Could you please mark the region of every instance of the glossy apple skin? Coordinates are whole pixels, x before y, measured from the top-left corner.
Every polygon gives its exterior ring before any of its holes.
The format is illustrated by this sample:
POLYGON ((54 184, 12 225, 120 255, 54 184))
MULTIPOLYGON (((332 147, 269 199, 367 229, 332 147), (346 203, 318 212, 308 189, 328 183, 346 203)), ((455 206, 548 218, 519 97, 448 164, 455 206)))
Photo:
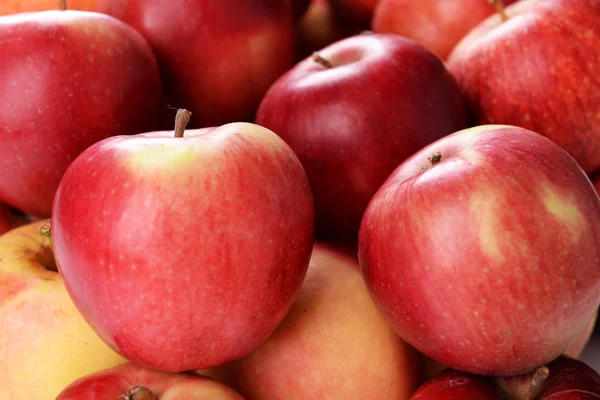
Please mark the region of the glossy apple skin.
POLYGON ((174 102, 171 106, 190 109, 194 116, 189 127, 209 127, 232 122, 253 121, 258 105, 270 85, 294 64, 295 23, 290 1, 277 0, 237 0, 232 2, 207 0, 134 0, 100 0, 99 6, 136 28, 151 44, 159 61, 166 92, 174 102))
POLYGON ((485 20, 460 41, 448 58, 448 68, 456 77, 466 97, 473 115, 473 124, 509 124, 523 127, 543 134, 563 147, 575 158, 588 174, 600 168, 600 113, 600 80, 593 78, 600 76, 600 3, 596 0, 521 0, 506 9, 510 19, 498 27, 500 20, 494 16, 485 20))
POLYGON ((244 400, 242 396, 230 388, 209 378, 184 374, 175 374, 155 371, 141 367, 131 363, 118 366, 97 372, 73 382, 60 393, 56 400, 114 400, 125 394, 133 387, 142 386, 148 389, 155 395, 157 400, 244 400))
POLYGON ((505 400, 502 390, 495 385, 493 379, 489 377, 470 374, 464 372, 451 369, 446 369, 427 381, 418 388, 410 398, 410 400, 464 400, 468 399, 487 400, 505 400))
POLYGON ((89 326, 76 309, 65 288, 64 282, 56 270, 52 250, 38 230, 48 220, 39 220, 14 229, 0 236, 0 322, 0 399, 54 399, 63 388, 74 380, 94 372, 126 361, 108 347, 89 326))
POLYGON ((408 399, 416 388, 421 378, 421 359, 419 354, 397 336, 373 304, 361 276, 357 261, 342 251, 329 245, 317 243, 314 247, 306 278, 294 305, 282 323, 266 342, 247 357, 221 367, 210 373, 235 388, 245 397, 255 400, 277 399, 282 400, 302 399, 306 400, 337 399, 351 400, 369 398, 384 400, 408 399))
POLYGON ((0 53, 6 62, 0 64, 0 126, 0 177, 0 200, 26 213, 42 216, 50 216, 53 197, 61 177, 73 159, 90 145, 104 138, 120 134, 134 134, 154 129, 161 94, 159 73, 156 61, 148 44, 134 29, 115 19, 103 14, 79 11, 42 11, 0 17, 0 53))
MULTIPOLYGON (((467 399, 488 400, 503 400, 508 398, 516 400, 525 400, 529 387, 524 387, 524 392, 514 393, 505 393, 494 381, 491 377, 474 375, 451 369, 447 369, 424 383, 413 395, 409 400, 463 400, 467 399)), ((537 394, 529 400, 583 400, 600 398, 600 376, 591 368, 581 361, 562 355, 547 365, 550 372, 537 394)), ((532 382, 529 378, 525 382, 532 382)))
POLYGON ((426 355, 444 365, 471 373, 490 375, 513 375, 528 372, 560 355, 593 317, 599 305, 600 275, 600 202, 589 180, 574 159, 560 147, 541 135, 518 127, 489 125, 461 131, 427 146, 397 168, 371 201, 362 222, 359 240, 359 258, 362 272, 375 302, 405 340, 426 355), (432 166, 427 158, 439 151, 443 159, 432 166))
POLYGON ((457 84, 438 58, 414 42, 396 35, 362 34, 339 41, 318 52, 336 67, 327 69, 308 58, 298 64, 284 75, 269 89, 259 108, 256 122, 274 131, 288 143, 299 157, 309 178, 315 203, 317 234, 321 239, 333 240, 342 239, 356 242, 361 217, 370 199, 391 172, 405 159, 424 146, 444 136, 467 126, 466 112, 457 84))
MULTIPOLYGON (((479 23, 497 11, 487 0, 423 0, 419 1, 405 0, 380 0, 374 14, 372 22, 372 28, 374 32, 383 33, 393 33, 401 35, 416 41, 443 59, 445 59, 460 39, 479 23)), ((504 0, 505 7, 511 4, 517 0, 504 0)), ((497 14, 495 18, 501 18, 497 14)))
POLYGON ((307 269, 312 247, 314 218, 312 198, 306 176, 299 161, 288 146, 272 132, 254 124, 234 123, 215 128, 186 131, 184 138, 176 138, 168 131, 107 139, 87 149, 69 168, 57 192, 52 217, 52 233, 57 262, 70 294, 83 315, 106 342, 132 362, 157 370, 177 372, 214 366, 247 355, 272 333, 293 304, 307 269))

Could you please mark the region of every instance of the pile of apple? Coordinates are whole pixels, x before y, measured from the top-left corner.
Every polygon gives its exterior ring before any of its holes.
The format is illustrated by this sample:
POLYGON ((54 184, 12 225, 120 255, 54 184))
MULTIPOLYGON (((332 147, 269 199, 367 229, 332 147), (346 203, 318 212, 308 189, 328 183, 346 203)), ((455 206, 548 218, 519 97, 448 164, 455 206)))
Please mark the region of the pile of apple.
POLYGON ((600 104, 600 0, 100 0, 60 1, 10 0, 0 7, 0 399, 115 400, 199 399, 548 400, 600 399, 600 374, 577 359, 594 329, 600 299, 600 104))

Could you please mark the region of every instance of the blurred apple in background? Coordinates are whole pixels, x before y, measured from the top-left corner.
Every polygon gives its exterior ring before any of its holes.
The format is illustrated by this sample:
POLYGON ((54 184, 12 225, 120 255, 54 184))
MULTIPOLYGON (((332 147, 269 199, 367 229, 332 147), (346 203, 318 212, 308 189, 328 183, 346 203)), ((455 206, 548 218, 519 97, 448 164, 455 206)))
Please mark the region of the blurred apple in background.
MULTIPOLYGON (((416 41, 444 60, 458 41, 474 27, 489 16, 496 13, 496 8, 487 0, 380 0, 373 17, 372 28, 374 32, 383 33, 393 33, 401 35, 416 41)), ((518 0, 505 0, 503 5, 508 5, 518 0)), ((500 19, 500 15, 496 14, 495 18, 500 19)))
MULTIPOLYGON (((60 10, 60 0, 3 0, 0 3, 0 15, 13 14, 15 13, 50 10, 60 10)), ((96 7, 96 0, 68 0, 67 3, 69 9, 87 11, 95 11, 96 7)))
POLYGON ((0 322, 0 399, 54 399, 63 388, 74 380, 93 372, 125 362, 125 360, 109 348, 88 325, 74 306, 56 269, 52 250, 39 230, 48 220, 40 220, 20 227, 0 236, 0 322))
POLYGON ((378 307, 391 321, 402 338, 429 357, 452 368, 485 375, 513 375, 527 372, 558 357, 585 328, 596 313, 600 300, 600 201, 587 177, 575 160, 563 149, 543 136, 520 127, 487 125, 465 130, 443 138, 419 151, 395 170, 374 197, 364 215, 359 236, 359 259, 364 278, 378 307))
POLYGON ((295 23, 290 1, 274 0, 247 0, 225 1, 203 0, 127 0, 98 0, 99 9, 125 21, 142 33, 152 46, 159 61, 166 93, 173 102, 171 106, 190 109, 194 116, 189 127, 205 127, 219 125, 230 122, 253 121, 260 101, 271 84, 294 64, 295 53, 295 23))
POLYGON ((424 146, 444 136, 467 126, 466 111, 457 84, 438 58, 418 44, 397 35, 373 34, 361 34, 337 42, 319 51, 317 58, 306 58, 284 75, 269 89, 260 106, 255 122, 274 131, 289 144, 301 160, 309 178, 315 203, 317 234, 321 239, 357 241, 357 234, 363 212, 372 196, 391 172, 405 159, 424 146))
POLYGON ((25 213, 41 216, 49 216, 55 191, 64 172, 75 157, 90 145, 109 136, 139 133, 156 128, 156 119, 161 95, 159 71, 151 49, 140 34, 122 22, 103 14, 79 11, 41 11, 0 17, 0 53, 4 62, 0 63, 0 161, 0 200, 25 213))
POLYGON ((476 27, 459 42, 448 58, 448 67, 457 79, 467 99, 474 118, 473 124, 495 123, 515 125, 530 129, 546 136, 566 149, 579 163, 586 173, 592 173, 600 167, 600 53, 600 3, 596 0, 521 0, 505 9, 509 19, 503 23, 497 16, 491 16, 476 27))
POLYGON ((294 17, 294 18, 299 19, 303 16, 309 7, 311 0, 287 0, 290 1, 294 17))
POLYGON ((337 18, 344 27, 362 29, 370 29, 374 11, 377 5, 380 0, 329 0, 337 18))
POLYGON ((296 53, 296 59, 299 61, 309 56, 314 52, 328 46, 337 41, 361 32, 361 29, 345 29, 335 18, 329 0, 312 0, 308 9, 298 22, 297 26, 296 53))
POLYGON ((105 341, 131 361, 150 368, 171 372, 211 367, 245 356, 266 340, 279 324, 291 307, 304 279, 312 248, 314 226, 313 203, 305 172, 292 150, 273 132, 254 124, 234 123, 219 127, 184 131, 179 123, 176 133, 168 131, 110 138, 90 147, 69 167, 57 191, 52 216, 52 234, 58 267, 78 308, 105 341))
POLYGON ((294 305, 282 323, 264 344, 247 357, 214 370, 207 373, 229 384, 249 399, 258 400, 276 399, 281 400, 301 399, 305 400, 340 399, 346 400, 371 398, 381 400, 407 400, 416 388, 421 377, 421 360, 417 352, 398 337, 373 304, 360 274, 357 261, 346 254, 330 246, 315 244, 305 281, 294 305))
POLYGON ((243 397, 230 388, 210 378, 195 376, 187 374, 173 374, 149 370, 131 363, 100 371, 80 379, 72 383, 62 391, 56 400, 113 400, 117 399, 132 400, 244 400, 243 397))

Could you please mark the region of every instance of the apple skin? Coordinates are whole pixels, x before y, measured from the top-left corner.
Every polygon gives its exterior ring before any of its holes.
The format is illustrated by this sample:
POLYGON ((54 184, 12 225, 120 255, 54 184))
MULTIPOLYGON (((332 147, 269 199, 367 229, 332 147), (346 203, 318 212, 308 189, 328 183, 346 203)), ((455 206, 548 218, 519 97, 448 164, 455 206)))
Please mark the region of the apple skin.
POLYGON ((413 41, 392 34, 363 34, 341 40, 321 50, 319 54, 335 66, 328 69, 309 58, 302 61, 280 78, 269 90, 260 105, 256 122, 274 131, 288 143, 299 157, 309 178, 315 202, 317 234, 320 239, 356 241, 362 215, 371 198, 390 173, 405 159, 424 146, 452 132, 467 127, 466 111, 458 86, 439 59, 413 41))
POLYGON ((309 7, 311 3, 311 0, 288 0, 290 1, 293 13, 295 19, 298 20, 302 17, 309 7))
POLYGON ((189 127, 207 127, 242 121, 250 122, 254 120, 257 107, 270 85, 295 63, 295 21, 289 0, 238 0, 231 2, 208 0, 133 0, 99 0, 99 7, 124 21, 140 31, 153 47, 161 68, 165 91, 175 101, 171 106, 189 109, 194 115, 189 127))
MULTIPOLYGON (((372 22, 373 31, 379 33, 394 33, 417 41, 442 59, 446 58, 456 44, 474 27, 489 16, 496 13, 496 9, 490 4, 489 0, 422 0, 418 1, 408 0, 380 0, 375 10, 372 22)), ((517 0, 504 0, 505 7, 511 4, 517 0)), ((497 14, 495 18, 501 18, 497 14)))
POLYGON ((464 130, 443 138, 419 151, 395 170, 374 197, 364 215, 359 236, 359 260, 363 276, 380 311, 386 315, 401 337, 427 356, 452 368, 482 375, 513 375, 525 373, 558 357, 593 318, 599 305, 600 275, 600 201, 585 173, 568 153, 544 136, 519 127, 488 125, 464 130), (432 166, 427 159, 438 151, 442 160, 432 166))
POLYGON ((0 63, 0 136, 0 177, 0 200, 26 213, 46 217, 50 215, 53 197, 62 175, 74 158, 90 145, 109 136, 138 133, 154 129, 161 95, 160 78, 157 64, 149 46, 140 34, 120 21, 103 14, 80 11, 41 11, 0 17, 0 53, 6 62, 0 63))
POLYGON ((460 400, 467 399, 490 400, 502 400, 508 398, 515 400, 571 400, 600 399, 600 375, 584 363, 568 356, 562 355, 548 364, 549 374, 547 378, 542 381, 536 394, 532 397, 528 397, 531 386, 530 374, 523 382, 522 391, 511 391, 505 392, 506 387, 502 385, 503 380, 519 379, 522 377, 507 377, 501 378, 497 381, 491 377, 474 375, 464 372, 451 369, 445 370, 419 387, 409 400, 460 400))
POLYGON ((485 20, 461 40, 449 56, 447 64, 459 83, 466 97, 473 116, 473 124, 509 124, 523 127, 544 135, 559 144, 573 156, 588 174, 600 168, 600 120, 600 80, 594 78, 600 75, 600 3, 596 0, 521 0, 505 9, 510 19, 501 25, 498 18, 493 16, 485 20))
POLYGON ((325 244, 318 243, 314 246, 309 268, 301 290, 294 305, 282 323, 266 342, 248 356, 206 373, 228 384, 250 399, 257 400, 277 399, 282 400, 301 399, 305 400, 338 399, 348 400, 370 398, 381 400, 408 399, 417 387, 421 377, 421 359, 417 352, 398 337, 373 304, 361 276, 357 261, 344 252, 325 244))
POLYGON ((57 192, 52 215, 52 233, 57 263, 71 295, 82 314, 107 343, 126 358, 139 365, 170 373, 215 366, 248 354, 272 333, 291 307, 304 279, 312 248, 314 224, 313 202, 306 176, 299 161, 290 148, 274 132, 250 123, 232 123, 220 127, 186 131, 184 138, 175 138, 170 131, 110 138, 88 148, 68 169, 57 192))
POLYGON ((144 368, 131 363, 122 365, 97 372, 73 382, 60 393, 56 400, 114 400, 126 394, 133 387, 142 386, 149 390, 156 396, 156 400, 178 400, 182 399, 191 400, 244 400, 244 398, 232 389, 210 378, 183 374, 175 374, 156 371, 144 368))
POLYGON ((329 0, 337 18, 342 25, 351 27, 366 29, 370 28, 374 12, 380 0, 329 0))
POLYGON ((107 346, 89 326, 76 309, 66 290, 62 279, 56 270, 52 250, 38 230, 48 221, 43 219, 16 228, 0 236, 0 322, 0 399, 54 399, 63 388, 74 380, 90 373, 122 363, 127 362, 107 346))
POLYGON ((488 400, 504 400, 504 395, 501 389, 494 384, 494 380, 490 377, 470 374, 464 372, 451 369, 446 369, 424 383, 418 388, 410 398, 410 400, 463 400, 467 399, 488 400))

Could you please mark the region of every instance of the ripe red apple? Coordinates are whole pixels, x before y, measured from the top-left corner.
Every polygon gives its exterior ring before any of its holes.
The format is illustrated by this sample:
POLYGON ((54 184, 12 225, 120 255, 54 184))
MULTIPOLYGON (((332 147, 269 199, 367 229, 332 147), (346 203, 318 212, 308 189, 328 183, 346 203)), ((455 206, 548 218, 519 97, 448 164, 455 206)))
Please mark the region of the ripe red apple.
POLYGON ((519 127, 490 125, 467 129, 441 139, 419 151, 395 170, 370 202, 361 225, 359 241, 359 258, 362 272, 375 302, 405 340, 430 358, 450 367, 472 373, 490 375, 513 375, 527 372, 558 357, 593 318, 600 302, 600 201, 587 177, 573 158, 558 145, 541 135, 519 127))
POLYGON ((490 377, 474 375, 468 373, 450 369, 446 370, 423 384, 413 395, 409 400, 462 400, 466 399, 489 400, 502 400, 508 397, 512 400, 572 400, 595 399, 600 398, 600 376, 591 368, 582 362, 566 356, 560 356, 545 367, 543 374, 535 373, 524 376, 500 378, 496 380, 490 377))
MULTIPOLYGON (((489 0, 422 0, 418 1, 408 0, 380 0, 374 14, 372 22, 372 28, 374 32, 383 33, 395 33, 412 39, 418 42, 444 60, 459 40, 478 24, 492 14, 496 14, 495 18, 500 19, 500 15, 496 13, 496 9, 489 0)), ((504 6, 511 4, 518 0, 504 0, 504 6)))
POLYGON ((579 163, 588 174, 600 168, 600 82, 597 78, 600 74, 600 3, 596 0, 522 0, 506 8, 508 20, 503 22, 495 16, 489 17, 465 36, 448 57, 448 67, 456 77, 468 100, 476 124, 494 123, 520 126, 543 134, 565 148, 579 163))
POLYGON ((364 399, 390 400, 407 399, 415 390, 421 377, 421 360, 417 352, 398 337, 373 304, 361 276, 357 261, 344 252, 325 244, 315 244, 305 281, 294 305, 282 323, 263 345, 246 357, 219 368, 210 373, 235 388, 245 397, 255 400, 284 400, 301 399, 305 400, 364 399))
POLYGON ((295 24, 290 2, 279 0, 247 0, 225 1, 203 0, 134 0, 99 0, 99 7, 126 22, 140 31, 153 47, 161 67, 165 90, 174 102, 173 106, 188 108, 195 115, 190 127, 203 127, 219 125, 230 122, 253 121, 260 101, 271 84, 294 64, 295 24))
POLYGON ((85 321, 75 307, 66 290, 63 280, 57 271, 51 246, 39 231, 48 220, 40 220, 18 227, 0 236, 0 361, 0 399, 12 400, 29 399, 55 399, 57 395, 66 385, 87 374, 122 363, 127 362, 107 346, 85 321))
POLYGON ((52 233, 58 267, 77 307, 102 338, 114 349, 133 362, 154 369, 173 372, 210 367, 242 357, 252 351, 273 332, 293 304, 306 272, 312 247, 314 218, 312 198, 306 176, 299 161, 290 148, 273 132, 253 124, 235 123, 213 128, 185 131, 178 125, 176 137, 169 131, 110 138, 90 147, 69 167, 57 191, 52 216, 52 233))
POLYGON ((80 11, 41 11, 0 17, 0 51, 3 61, 0 65, 0 158, 0 200, 26 213, 49 217, 55 191, 64 172, 75 157, 93 143, 110 136, 140 133, 154 128, 161 95, 159 73, 156 61, 149 46, 140 34, 122 22, 103 14, 80 11))
POLYGON ((362 34, 339 41, 323 49, 316 58, 305 59, 284 75, 271 87, 261 103, 255 122, 274 131, 288 143, 299 157, 308 175, 315 201, 317 233, 321 238, 356 240, 361 217, 370 199, 390 173, 405 159, 424 146, 444 136, 467 126, 465 108, 457 85, 440 60, 415 42, 396 35, 376 34, 362 34))
POLYGON ((345 26, 352 26, 357 28, 368 29, 370 28, 373 15, 377 5, 380 0, 329 0, 338 19, 345 26))
POLYGON ((128 363, 98 372, 79 379, 68 386, 60 393, 56 400, 113 400, 117 399, 132 400, 242 400, 244 398, 232 389, 212 379, 188 374, 175 374, 155 371, 138 366, 132 363, 128 363))

